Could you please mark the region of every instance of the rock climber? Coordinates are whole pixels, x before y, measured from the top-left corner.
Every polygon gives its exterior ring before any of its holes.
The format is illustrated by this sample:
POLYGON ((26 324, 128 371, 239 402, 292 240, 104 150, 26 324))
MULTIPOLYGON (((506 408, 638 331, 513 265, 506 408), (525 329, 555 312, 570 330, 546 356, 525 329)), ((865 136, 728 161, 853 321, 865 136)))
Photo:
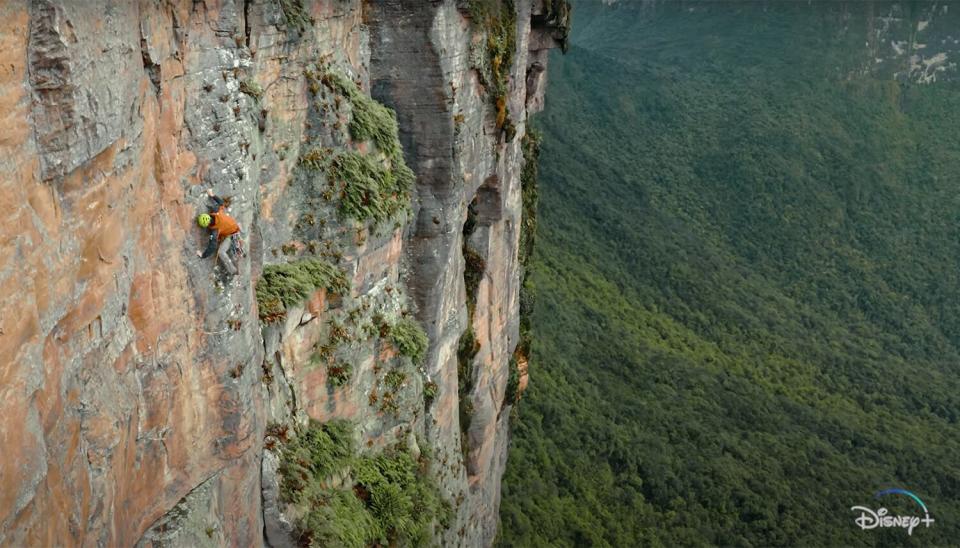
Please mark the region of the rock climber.
POLYGON ((207 194, 214 204, 210 209, 209 213, 200 214, 197 219, 198 225, 202 228, 209 228, 211 232, 207 248, 202 252, 197 250, 197 255, 202 258, 206 258, 216 253, 218 257, 230 275, 237 275, 237 267, 230 255, 231 248, 235 248, 239 254, 241 247, 239 236, 241 228, 237 221, 226 212, 225 201, 208 189, 207 194))

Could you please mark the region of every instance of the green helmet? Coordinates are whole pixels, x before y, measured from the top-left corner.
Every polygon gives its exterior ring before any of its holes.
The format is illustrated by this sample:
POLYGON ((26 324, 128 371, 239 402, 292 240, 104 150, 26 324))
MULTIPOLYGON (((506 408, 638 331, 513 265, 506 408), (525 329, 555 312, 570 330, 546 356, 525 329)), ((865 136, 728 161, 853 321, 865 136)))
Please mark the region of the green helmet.
POLYGON ((207 228, 211 222, 211 216, 205 213, 199 215, 197 219, 198 225, 203 228, 207 228))

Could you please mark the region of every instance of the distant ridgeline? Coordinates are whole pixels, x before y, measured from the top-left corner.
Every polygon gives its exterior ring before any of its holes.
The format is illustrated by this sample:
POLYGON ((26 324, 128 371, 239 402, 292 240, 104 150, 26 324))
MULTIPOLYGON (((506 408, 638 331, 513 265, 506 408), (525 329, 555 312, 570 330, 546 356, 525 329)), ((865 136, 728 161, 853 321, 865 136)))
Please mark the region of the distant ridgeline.
POLYGON ((960 6, 951 3, 823 2, 576 2, 569 55, 554 57, 546 111, 541 115, 540 208, 528 286, 534 298, 529 388, 521 403, 504 482, 499 543, 505 546, 852 545, 948 545, 960 538, 960 451, 960 82, 960 6), (934 519, 913 528, 863 528, 853 507, 888 508, 890 516, 934 519), (892 489, 907 490, 923 502, 923 511, 910 496, 873 497, 892 489))

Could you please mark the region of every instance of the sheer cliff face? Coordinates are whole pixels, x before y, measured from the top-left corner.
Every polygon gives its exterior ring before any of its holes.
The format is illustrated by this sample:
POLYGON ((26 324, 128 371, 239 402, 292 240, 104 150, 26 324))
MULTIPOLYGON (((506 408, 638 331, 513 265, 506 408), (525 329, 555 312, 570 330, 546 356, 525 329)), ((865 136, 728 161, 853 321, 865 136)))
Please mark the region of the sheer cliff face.
POLYGON ((0 108, 5 128, 0 140, 0 302, 0 437, 7 452, 0 462, 0 543, 25 544, 284 544, 289 525, 277 500, 276 457, 264 444, 268 424, 344 418, 356 424, 366 451, 401 441, 431 449, 431 470, 457 516, 441 540, 453 544, 489 544, 494 538, 510 406, 504 404, 509 359, 517 342, 521 142, 528 108, 540 107, 547 48, 555 46, 550 27, 530 29, 543 9, 539 2, 516 1, 516 45, 505 98, 517 134, 508 140, 473 61, 485 34, 456 2, 331 1, 300 1, 8 1, 0 7, 0 108), (316 192, 302 158, 312 150, 365 152, 373 145, 355 140, 346 128, 351 106, 318 83, 318 69, 339 73, 397 112, 405 159, 417 177, 409 212, 378 228, 345 219, 316 192), (336 356, 353 368, 348 381, 334 387, 314 358, 336 323, 371 311, 416 318, 430 336, 426 359, 386 396, 382 371, 401 358, 376 332, 348 344, 336 356), (274 324, 261 323, 253 290, 265 266, 322 254, 339 265, 353 283, 348 296, 317 292, 274 324), (193 224, 208 188, 231 198, 230 211, 243 227, 246 250, 237 279, 229 280, 211 260, 196 258, 205 236, 193 224), (479 346, 469 370, 470 427, 463 433, 456 347, 470 322, 479 346), (468 246, 485 260, 470 315, 464 280, 464 225, 474 202, 468 246), (436 396, 424 402, 424 387, 435 383, 436 396))

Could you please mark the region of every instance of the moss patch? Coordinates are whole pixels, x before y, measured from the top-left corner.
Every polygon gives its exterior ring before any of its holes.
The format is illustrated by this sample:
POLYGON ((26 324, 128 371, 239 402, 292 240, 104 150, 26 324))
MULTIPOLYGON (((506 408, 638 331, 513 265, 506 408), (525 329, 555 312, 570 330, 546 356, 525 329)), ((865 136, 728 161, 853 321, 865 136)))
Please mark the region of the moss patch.
POLYGON ((322 288, 337 294, 346 294, 349 290, 349 282, 345 274, 338 268, 319 258, 311 258, 293 262, 266 266, 256 288, 256 294, 260 319, 266 322, 276 322, 284 317, 288 308, 299 304, 306 300, 313 291, 322 288))

